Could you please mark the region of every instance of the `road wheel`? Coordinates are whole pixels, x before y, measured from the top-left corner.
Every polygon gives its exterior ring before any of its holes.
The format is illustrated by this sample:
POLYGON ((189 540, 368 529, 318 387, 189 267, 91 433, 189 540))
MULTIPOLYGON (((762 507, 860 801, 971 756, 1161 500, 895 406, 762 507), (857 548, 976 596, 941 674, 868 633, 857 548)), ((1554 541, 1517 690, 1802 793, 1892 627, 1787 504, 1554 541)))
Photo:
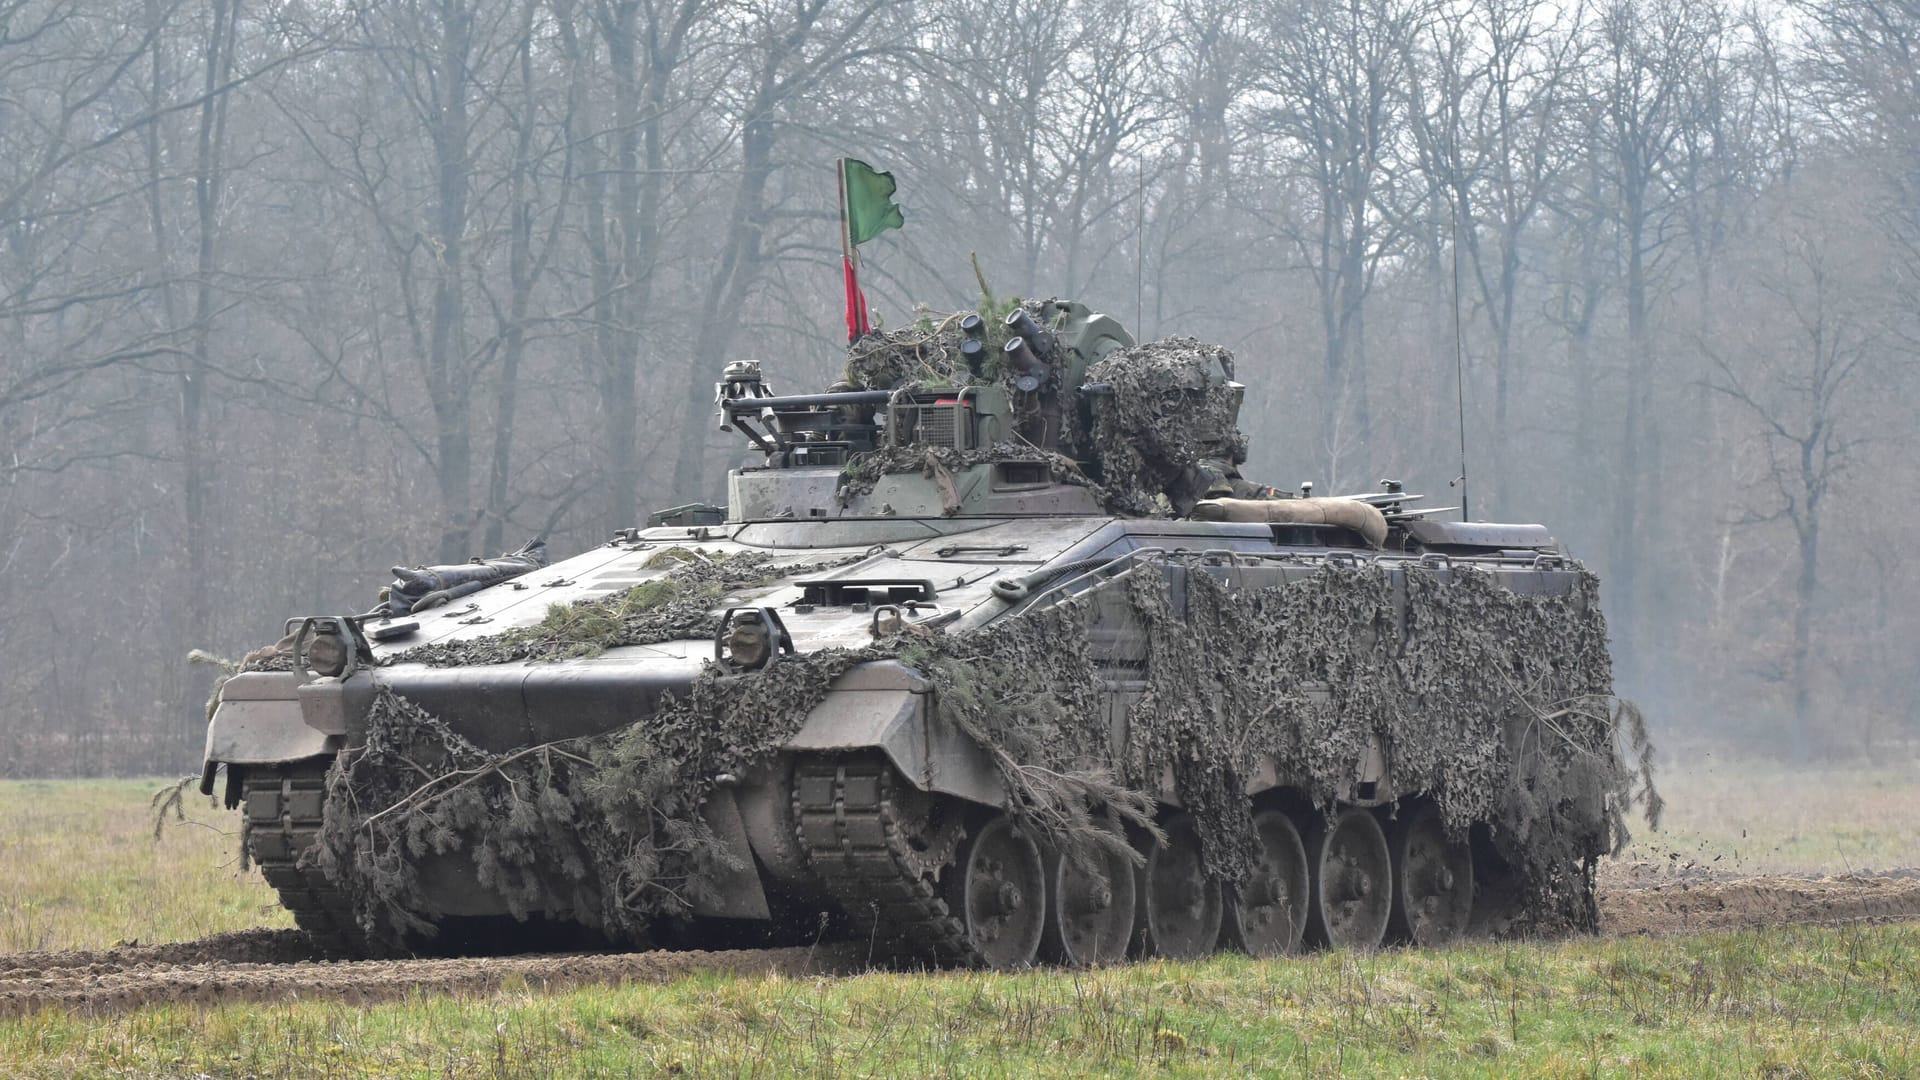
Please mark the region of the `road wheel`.
POLYGON ((1466 933, 1472 915, 1475 886, 1471 853, 1467 841, 1448 839, 1437 806, 1424 802, 1392 823, 1388 836, 1394 890, 1388 934, 1395 940, 1426 946, 1448 944, 1466 933))
POLYGON ((1166 843, 1151 846, 1142 876, 1140 928, 1144 955, 1183 959, 1199 958, 1212 952, 1220 934, 1223 904, 1219 884, 1205 874, 1201 858, 1200 838, 1192 815, 1182 813, 1165 822, 1166 843))
POLYGON ((1032 964, 1045 927, 1047 900, 1045 869, 1039 846, 1002 813, 977 832, 964 845, 956 865, 945 874, 945 896, 950 912, 956 917, 981 961, 995 969, 1016 968, 1032 964))
POLYGON ((1134 925, 1136 906, 1135 867, 1124 851, 1101 849, 1084 860, 1049 852, 1046 858, 1048 893, 1046 932, 1042 940, 1041 955, 1051 962, 1085 967, 1124 959, 1134 925))
POLYGON ((1343 948, 1371 949, 1382 944, 1392 904, 1392 870, 1386 837, 1377 819, 1368 809, 1348 808, 1329 821, 1318 819, 1309 827, 1305 845, 1311 878, 1306 940, 1312 944, 1343 948))
POLYGON ((1250 882, 1237 898, 1226 906, 1224 937, 1228 944, 1256 956, 1274 956, 1296 952, 1302 944, 1308 914, 1310 877, 1304 840, 1288 814, 1271 808, 1254 814, 1253 823, 1260 853, 1250 882))

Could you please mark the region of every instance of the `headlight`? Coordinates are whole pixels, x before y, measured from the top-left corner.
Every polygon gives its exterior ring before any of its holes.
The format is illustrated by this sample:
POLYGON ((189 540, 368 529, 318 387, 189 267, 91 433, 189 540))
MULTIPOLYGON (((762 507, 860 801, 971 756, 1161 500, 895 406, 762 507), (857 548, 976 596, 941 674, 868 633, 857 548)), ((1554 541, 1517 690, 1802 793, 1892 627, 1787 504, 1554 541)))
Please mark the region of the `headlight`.
POLYGON ((764 665, 769 658, 770 644, 765 628, 757 622, 739 621, 734 624, 726 639, 729 660, 737 667, 744 670, 754 670, 764 665))
POLYGON ((343 673, 348 663, 348 645, 338 634, 316 634, 306 645, 306 658, 311 669, 321 676, 336 677, 343 673))

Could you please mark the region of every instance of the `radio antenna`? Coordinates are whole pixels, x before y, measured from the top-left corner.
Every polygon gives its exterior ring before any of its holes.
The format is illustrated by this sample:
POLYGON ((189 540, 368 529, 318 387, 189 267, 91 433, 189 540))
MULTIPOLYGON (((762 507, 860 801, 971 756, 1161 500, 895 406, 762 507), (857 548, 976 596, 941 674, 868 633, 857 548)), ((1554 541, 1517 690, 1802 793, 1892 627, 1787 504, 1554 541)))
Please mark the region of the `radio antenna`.
POLYGON ((1147 333, 1144 317, 1145 211, 1145 161, 1144 156, 1138 164, 1138 180, 1136 198, 1136 318, 1133 330, 1138 339, 1145 340, 1147 333))
POLYGON ((1470 520, 1468 509, 1467 450, 1464 399, 1465 395, 1464 350, 1460 294, 1461 270, 1459 243, 1459 202, 1451 198, 1450 224, 1452 255, 1452 297, 1457 399, 1460 464, 1459 480, 1460 492, 1461 521, 1470 520))

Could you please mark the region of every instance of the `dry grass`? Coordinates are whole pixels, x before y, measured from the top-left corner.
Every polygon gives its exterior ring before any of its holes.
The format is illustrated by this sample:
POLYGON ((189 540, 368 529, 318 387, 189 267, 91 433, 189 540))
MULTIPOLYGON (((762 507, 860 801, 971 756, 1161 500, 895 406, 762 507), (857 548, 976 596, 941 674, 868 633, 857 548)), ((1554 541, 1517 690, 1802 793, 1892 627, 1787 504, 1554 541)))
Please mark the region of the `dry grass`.
POLYGON ((1662 750, 1663 767, 1657 783, 1669 806, 1658 834, 1641 829, 1626 857, 1735 872, 1836 874, 1920 867, 1920 756, 1896 756, 1870 762, 1800 766, 1730 756, 1724 751, 1686 747, 1662 750))
MULTIPOLYGON (((55 1012, 0 1023, 0 1076, 606 1076, 1425 1075, 1920 1076, 1920 927, 1781 928, 1686 938, 1470 944, 1453 949, 1314 956, 1268 963, 1223 956, 1201 964, 1150 963, 1094 972, 879 974, 840 979, 694 977, 667 985, 586 988, 562 994, 515 984, 492 994, 434 995, 371 1008, 342 1001, 210 1008, 164 1005, 103 1017, 55 1012)), ((168 824, 155 840, 149 800, 159 780, 0 784, 0 950, 102 947, 122 940, 165 941, 288 921, 257 875, 237 872, 235 816, 189 800, 197 824, 168 824)), ((1750 872, 1819 872, 1920 865, 1920 788, 1908 763, 1800 769, 1670 753, 1668 830, 1637 841, 1634 856, 1750 872)))
POLYGON ((213 809, 197 794, 185 799, 188 822, 167 821, 156 839, 150 799, 165 783, 159 780, 0 782, 0 952, 107 947, 123 941, 161 942, 193 939, 217 932, 262 926, 290 927, 292 923, 257 872, 238 872, 238 814, 213 809))

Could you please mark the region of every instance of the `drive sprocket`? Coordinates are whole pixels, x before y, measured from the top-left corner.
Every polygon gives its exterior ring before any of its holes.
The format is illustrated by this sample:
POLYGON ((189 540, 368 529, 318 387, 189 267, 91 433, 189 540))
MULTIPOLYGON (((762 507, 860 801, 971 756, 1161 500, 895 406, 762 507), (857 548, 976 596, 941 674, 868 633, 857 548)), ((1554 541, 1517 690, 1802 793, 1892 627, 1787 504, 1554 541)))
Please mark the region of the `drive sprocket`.
POLYGON ((895 770, 887 760, 865 756, 805 758, 796 764, 793 789, 798 836, 821 883, 880 957, 911 963, 978 967, 983 960, 942 897, 936 879, 946 869, 965 833, 959 822, 957 807, 936 805, 941 801, 897 782, 895 770))
POLYGON ((319 952, 328 957, 359 957, 375 955, 374 945, 356 921, 351 903, 315 863, 313 857, 321 841, 326 797, 326 758, 272 769, 251 768, 240 778, 243 809, 243 842, 249 856, 319 952))

